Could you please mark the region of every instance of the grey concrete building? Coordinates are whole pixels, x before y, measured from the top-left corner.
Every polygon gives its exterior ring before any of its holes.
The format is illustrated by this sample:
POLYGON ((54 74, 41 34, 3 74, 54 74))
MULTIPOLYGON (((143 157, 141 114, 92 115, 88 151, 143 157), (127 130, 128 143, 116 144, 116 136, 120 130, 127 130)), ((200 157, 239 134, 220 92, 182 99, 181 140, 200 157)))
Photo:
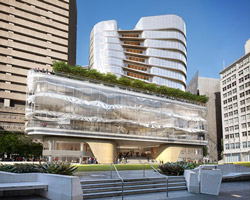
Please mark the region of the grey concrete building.
POLYGON ((0 0, 0 7, 0 75, 0 128, 13 131, 23 131, 24 127, 24 109, 26 93, 26 79, 28 70, 35 68, 51 71, 52 61, 57 60, 68 62, 70 64, 75 65, 76 57, 76 0, 55 0, 51 1, 47 0, 42 1, 34 0, 0 0))
POLYGON ((245 55, 236 61, 220 72, 221 78, 221 93, 222 115, 223 132, 224 150, 224 158, 225 162, 250 161, 250 40, 247 40, 245 47, 245 55))
POLYGON ((210 98, 206 105, 207 111, 207 133, 206 138, 208 142, 208 154, 207 159, 210 161, 217 161, 221 159, 221 153, 222 149, 221 145, 222 131, 221 112, 220 91, 220 81, 219 79, 200 77, 199 78, 198 71, 196 73, 189 83, 186 90, 194 94, 205 95, 210 98))

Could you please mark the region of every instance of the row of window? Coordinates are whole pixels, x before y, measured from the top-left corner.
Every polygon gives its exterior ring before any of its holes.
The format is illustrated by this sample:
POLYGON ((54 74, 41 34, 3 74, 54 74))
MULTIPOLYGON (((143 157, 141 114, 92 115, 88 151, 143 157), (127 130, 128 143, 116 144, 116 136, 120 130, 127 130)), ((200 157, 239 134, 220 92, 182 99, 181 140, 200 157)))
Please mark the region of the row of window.
POLYGON ((245 92, 240 93, 240 97, 242 97, 246 96, 250 94, 250 89, 245 92))
MULTIPOLYGON (((230 139, 228 138, 232 139, 235 138, 239 138, 239 133, 235 133, 233 134, 229 134, 225 135, 225 139, 230 139)), ((250 131, 243 131, 242 133, 242 137, 245 137, 250 136, 250 131)))
POLYGON ((227 91, 226 90, 231 88, 232 87, 236 86, 236 81, 232 82, 234 83, 228 85, 224 87, 223 86, 223 91, 227 91))
POLYGON ((231 102, 235 100, 237 100, 237 96, 236 95, 230 98, 228 98, 228 99, 223 101, 223 104, 226 104, 231 102))
POLYGON ((226 98, 227 96, 231 96, 233 94, 237 93, 237 89, 235 87, 233 90, 223 94, 223 97, 226 98))
MULTIPOLYGON (((229 150, 230 149, 239 149, 240 148, 240 144, 238 141, 237 143, 225 144, 225 149, 229 150)), ((245 148, 250 147, 250 141, 246 142, 242 142, 242 148, 245 148)))
POLYGON ((224 118, 231 117, 229 116, 237 115, 238 114, 238 110, 235 110, 228 113, 225 113, 224 116, 224 118))
MULTIPOLYGON (((228 131, 238 130, 239 129, 239 125, 234 125, 236 126, 225 127, 225 131, 227 132, 228 131)), ((241 124, 241 128, 245 128, 250 127, 250 122, 246 122, 248 123, 243 123, 241 124)))

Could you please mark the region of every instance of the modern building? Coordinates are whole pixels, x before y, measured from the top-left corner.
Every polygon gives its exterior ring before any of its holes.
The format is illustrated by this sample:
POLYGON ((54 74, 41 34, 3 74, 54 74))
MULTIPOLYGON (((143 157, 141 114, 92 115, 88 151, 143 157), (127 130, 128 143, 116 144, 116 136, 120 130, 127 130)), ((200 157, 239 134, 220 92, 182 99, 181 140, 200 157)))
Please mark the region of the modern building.
POLYGON ((222 130, 221 109, 220 86, 220 79, 200 77, 199 76, 198 70, 195 75, 191 80, 187 86, 187 91, 191 92, 192 94, 201 95, 206 95, 209 99, 210 100, 206 103, 207 113, 207 131, 206 138, 208 142, 207 149, 208 147, 208 154, 206 157, 206 159, 213 162, 215 161, 216 162, 221 159, 222 147, 221 145, 222 141, 221 142, 222 136, 222 130))
POLYGON ((74 65, 76 60, 76 0, 52 0, 36 1, 29 0, 25 1, 21 0, 1 0, 0 3, 0 45, 0 113, 0 128, 11 131, 24 131, 24 113, 26 94, 26 79, 28 70, 36 68, 51 71, 52 62, 55 60, 64 61, 74 65))
POLYGON ((247 40, 245 47, 245 55, 226 68, 220 72, 221 78, 221 94, 222 116, 223 131, 224 151, 224 156, 225 162, 250 161, 250 68, 250 40, 247 40))
POLYGON ((128 90, 120 86, 108 86, 104 84, 98 84, 90 82, 70 79, 30 70, 27 80, 27 89, 26 116, 27 120, 25 129, 28 135, 43 140, 44 147, 43 154, 47 160, 55 159, 79 162, 85 162, 86 158, 91 157, 95 157, 99 163, 113 163, 122 155, 138 157, 144 156, 159 161, 197 161, 203 158, 202 147, 208 144, 205 139, 207 122, 206 123, 206 116, 207 111, 204 105, 188 103, 184 101, 167 98, 163 96, 136 92, 131 88, 128 90))
POLYGON ((110 72, 116 74, 118 77, 123 76, 134 79, 138 79, 159 85, 164 85, 171 88, 176 88, 185 91, 186 85, 187 58, 186 41, 186 27, 183 19, 175 15, 163 15, 159 16, 142 17, 133 30, 119 30, 115 20, 104 21, 100 22, 93 27, 90 38, 89 63, 90 67, 104 73, 110 72))

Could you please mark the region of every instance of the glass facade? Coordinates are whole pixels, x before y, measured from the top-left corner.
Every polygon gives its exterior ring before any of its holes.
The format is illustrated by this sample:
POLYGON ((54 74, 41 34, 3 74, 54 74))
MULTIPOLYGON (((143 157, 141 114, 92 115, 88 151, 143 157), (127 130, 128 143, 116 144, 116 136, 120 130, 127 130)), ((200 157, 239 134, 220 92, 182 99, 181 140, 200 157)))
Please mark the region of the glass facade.
POLYGON ((132 136, 148 136, 152 137, 173 139, 184 142, 204 140, 206 131, 206 109, 200 106, 171 100, 151 95, 143 94, 121 89, 117 87, 112 87, 53 76, 41 73, 36 73, 31 70, 28 80, 28 84, 29 94, 27 98, 26 117, 28 118, 27 127, 36 127, 53 128, 71 130, 80 130, 83 132, 94 132, 132 136))

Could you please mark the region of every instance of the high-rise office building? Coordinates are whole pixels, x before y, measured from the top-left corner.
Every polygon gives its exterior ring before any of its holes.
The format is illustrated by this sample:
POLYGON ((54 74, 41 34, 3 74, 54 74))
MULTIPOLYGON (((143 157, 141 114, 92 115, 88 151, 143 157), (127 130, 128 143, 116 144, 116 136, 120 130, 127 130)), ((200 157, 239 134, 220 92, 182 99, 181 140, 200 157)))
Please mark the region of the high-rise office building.
POLYGON ((118 29, 117 22, 114 20, 100 22, 93 27, 90 38, 89 62, 90 68, 99 70, 101 72, 105 73, 110 72, 115 74, 118 76, 124 76, 134 79, 138 79, 159 85, 164 85, 168 87, 175 88, 185 91, 186 85, 186 71, 187 67, 186 46, 186 27, 184 21, 179 16, 173 15, 163 15, 159 16, 142 17, 133 30, 122 30, 118 29))
POLYGON ((224 156, 225 162, 250 161, 250 40, 248 40, 245 46, 245 55, 226 68, 220 72, 221 78, 221 94, 222 116, 223 131, 224 151, 224 156))
POLYGON ((0 81, 0 125, 3 129, 13 131, 22 131, 24 127, 24 109, 26 94, 26 79, 28 71, 33 68, 37 68, 52 71, 52 61, 57 60, 68 62, 70 64, 75 65, 76 57, 76 0, 55 0, 51 1, 47 0, 42 1, 34 0, 0 0, 0 7, 0 81))
POLYGON ((197 95, 207 95, 205 96, 209 97, 209 101, 206 103, 207 113, 206 120, 207 118, 207 131, 206 138, 208 142, 207 149, 208 147, 208 154, 205 159, 209 160, 210 161, 217 161, 221 159, 221 153, 222 149, 221 145, 222 131, 221 110, 220 87, 220 79, 219 79, 200 77, 199 78, 198 71, 197 71, 195 75, 191 80, 187 86, 187 91, 197 95))

